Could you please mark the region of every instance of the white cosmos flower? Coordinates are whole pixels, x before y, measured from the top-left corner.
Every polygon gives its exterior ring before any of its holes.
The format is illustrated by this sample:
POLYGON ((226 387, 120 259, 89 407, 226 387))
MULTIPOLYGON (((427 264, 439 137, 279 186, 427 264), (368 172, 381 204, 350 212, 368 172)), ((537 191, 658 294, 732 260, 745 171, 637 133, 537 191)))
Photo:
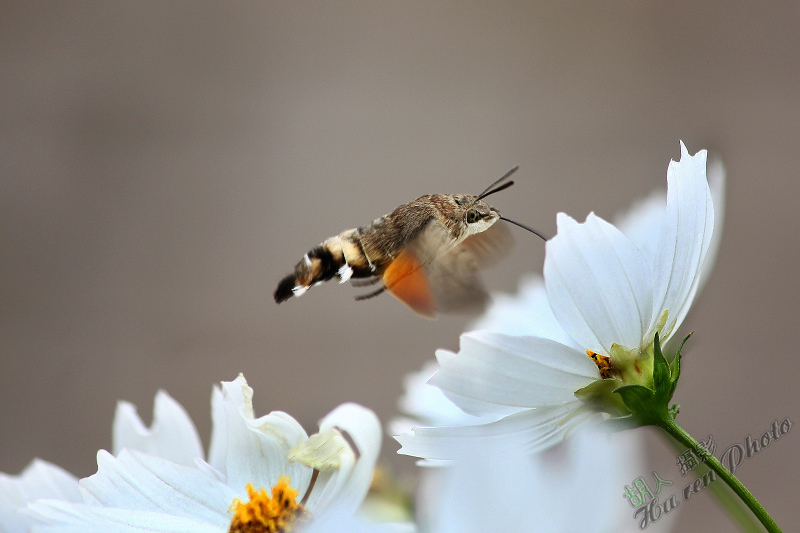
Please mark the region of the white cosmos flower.
MULTIPOLYGON (((702 272, 710 249, 717 250, 711 239, 714 226, 714 207, 706 175, 706 151, 691 156, 681 142, 681 161, 669 163, 666 203, 651 200, 621 223, 624 232, 592 213, 582 224, 562 213, 558 215, 558 234, 546 244, 544 291, 534 282, 525 297, 499 319, 485 318, 485 326, 503 331, 477 330, 462 334, 458 355, 441 349, 436 354, 441 370, 428 382, 440 388, 444 394, 465 412, 485 419, 486 423, 440 427, 418 427, 395 438, 403 445, 399 453, 435 460, 455 459, 471 453, 472 447, 506 439, 509 434, 518 435, 528 450, 540 450, 561 440, 573 427, 602 418, 575 394, 613 379, 610 389, 623 384, 652 384, 653 338, 657 331, 664 345, 675 332, 688 311, 702 281, 708 276, 702 272), (613 365, 603 376, 588 352, 613 365)), ((721 165, 711 168, 722 176, 721 165)))
POLYGON ((256 419, 252 406, 252 390, 241 376, 214 389, 212 397, 213 428, 208 459, 204 462, 194 426, 181 407, 163 392, 156 399, 154 423, 148 430, 130 405, 120 404, 114 426, 114 435, 134 448, 122 448, 116 457, 102 450, 98 454, 98 473, 79 481, 82 503, 44 499, 30 505, 25 512, 40 523, 35 531, 82 531, 125 532, 160 531, 213 532, 246 530, 242 522, 259 513, 254 508, 270 508, 275 516, 263 516, 259 523, 277 527, 276 531, 374 531, 373 525, 363 523, 354 516, 368 490, 381 442, 381 425, 372 411, 355 404, 342 404, 320 421, 320 432, 309 437, 297 421, 286 413, 276 411, 256 419))
MULTIPOLYGON (((497 441, 487 441, 485 446, 472 446, 456 461, 422 461, 428 467, 419 469, 415 509, 420 530, 441 533, 463 533, 492 531, 517 532, 546 532, 579 531, 591 533, 638 531, 638 521, 633 519, 633 511, 619 489, 645 473, 643 434, 637 430, 613 434, 582 427, 567 441, 540 453, 529 453, 519 435, 509 434, 500 446, 497 441)), ((426 383, 439 368, 435 363, 428 363, 418 372, 407 377, 405 393, 400 401, 400 409, 412 418, 394 421, 391 429, 402 431, 416 420, 430 426, 480 424, 494 420, 465 414, 437 388, 426 383)), ((519 299, 501 299, 481 322, 490 325, 490 316, 514 312, 517 306, 534 304, 543 288, 541 277, 524 280, 519 299)), ((676 516, 659 522, 659 532, 676 516)), ((507 323, 497 322, 498 326, 509 327, 507 323)))
POLYGON ((30 503, 42 498, 49 498, 67 501, 78 502, 82 501, 77 478, 56 465, 40 459, 34 459, 23 471, 18 477, 0 473, 0 531, 6 533, 27 532, 35 522, 32 518, 16 512, 26 507, 30 503))

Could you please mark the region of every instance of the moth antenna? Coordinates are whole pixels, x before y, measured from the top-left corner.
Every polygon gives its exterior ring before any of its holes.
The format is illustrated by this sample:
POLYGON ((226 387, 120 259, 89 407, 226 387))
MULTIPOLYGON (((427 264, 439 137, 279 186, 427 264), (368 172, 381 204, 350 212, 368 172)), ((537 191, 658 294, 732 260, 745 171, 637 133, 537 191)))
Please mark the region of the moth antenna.
POLYGON ((484 193, 475 199, 475 203, 476 202, 488 196, 506 189, 515 184, 513 180, 503 184, 489 191, 484 193))
MULTIPOLYGON (((514 167, 507 172, 501 177, 488 186, 477 198, 479 200, 493 192, 498 192, 496 191, 489 191, 499 183, 506 179, 519 169, 519 165, 514 167)), ((506 185, 507 187, 511 185, 506 185)), ((497 190, 502 190, 501 188, 497 190)))
POLYGON ((549 239, 541 233, 533 229, 528 226, 510 219, 502 216, 500 216, 499 219, 506 221, 524 229, 536 235, 546 242, 549 239))

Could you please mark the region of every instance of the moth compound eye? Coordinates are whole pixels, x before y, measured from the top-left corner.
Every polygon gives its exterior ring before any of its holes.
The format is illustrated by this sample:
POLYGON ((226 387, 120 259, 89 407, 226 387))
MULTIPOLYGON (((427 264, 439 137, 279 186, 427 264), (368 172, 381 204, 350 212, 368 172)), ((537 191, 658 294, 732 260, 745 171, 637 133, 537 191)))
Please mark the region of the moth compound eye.
POLYGON ((467 212, 466 219, 467 223, 471 224, 477 222, 480 218, 480 216, 476 210, 470 210, 467 212))

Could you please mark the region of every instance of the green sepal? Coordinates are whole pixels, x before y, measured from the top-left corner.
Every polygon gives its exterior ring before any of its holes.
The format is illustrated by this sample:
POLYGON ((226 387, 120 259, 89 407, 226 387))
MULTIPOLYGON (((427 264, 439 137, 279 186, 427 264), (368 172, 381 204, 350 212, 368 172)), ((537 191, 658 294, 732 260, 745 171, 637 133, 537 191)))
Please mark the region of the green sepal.
POLYGON ((653 366, 653 389, 656 399, 664 402, 668 402, 672 395, 672 388, 671 369, 664 356, 661 347, 658 332, 654 337, 653 366))
POLYGON ((687 335, 682 341, 672 362, 668 364, 663 354, 658 334, 654 336, 654 389, 658 400, 666 404, 670 401, 675 392, 680 374, 680 365, 682 357, 682 349, 691 334, 687 335))
POLYGON ((688 340, 694 333, 689 333, 682 341, 679 346, 676 354, 670 366, 671 373, 673 385, 673 393, 679 379, 681 370, 680 365, 682 357, 682 350, 685 344, 688 340))
POLYGON ((680 375, 681 369, 680 365, 682 357, 682 350, 684 345, 692 334, 690 332, 682 341, 672 362, 669 366, 670 374, 670 385, 667 397, 666 398, 667 403, 671 399, 675 392, 680 375))
POLYGON ((620 396, 627 407, 631 412, 638 415, 650 411, 655 392, 641 385, 622 385, 613 391, 620 396))
POLYGON ((593 407, 596 410, 610 414, 613 418, 619 418, 631 415, 631 412, 626 406, 623 400, 618 394, 614 394, 616 390, 621 382, 616 379, 604 379, 595 381, 585 387, 576 391, 575 396, 589 406, 593 407))

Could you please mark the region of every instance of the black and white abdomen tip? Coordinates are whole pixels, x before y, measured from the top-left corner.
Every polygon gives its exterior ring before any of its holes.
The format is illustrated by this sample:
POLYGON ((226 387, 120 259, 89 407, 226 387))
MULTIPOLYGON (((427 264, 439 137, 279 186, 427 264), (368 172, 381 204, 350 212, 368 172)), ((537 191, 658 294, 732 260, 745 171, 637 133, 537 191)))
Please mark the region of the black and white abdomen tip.
POLYGON ((274 298, 277 303, 282 303, 295 295, 295 278, 294 274, 289 274, 280 281, 274 293, 274 298))
POLYGON ((298 297, 305 293, 310 287, 329 280, 335 276, 339 278, 341 282, 347 281, 353 272, 345 260, 340 248, 333 250, 327 242, 310 250, 296 265, 293 273, 286 276, 279 282, 274 294, 275 301, 280 304, 293 296, 298 297))

